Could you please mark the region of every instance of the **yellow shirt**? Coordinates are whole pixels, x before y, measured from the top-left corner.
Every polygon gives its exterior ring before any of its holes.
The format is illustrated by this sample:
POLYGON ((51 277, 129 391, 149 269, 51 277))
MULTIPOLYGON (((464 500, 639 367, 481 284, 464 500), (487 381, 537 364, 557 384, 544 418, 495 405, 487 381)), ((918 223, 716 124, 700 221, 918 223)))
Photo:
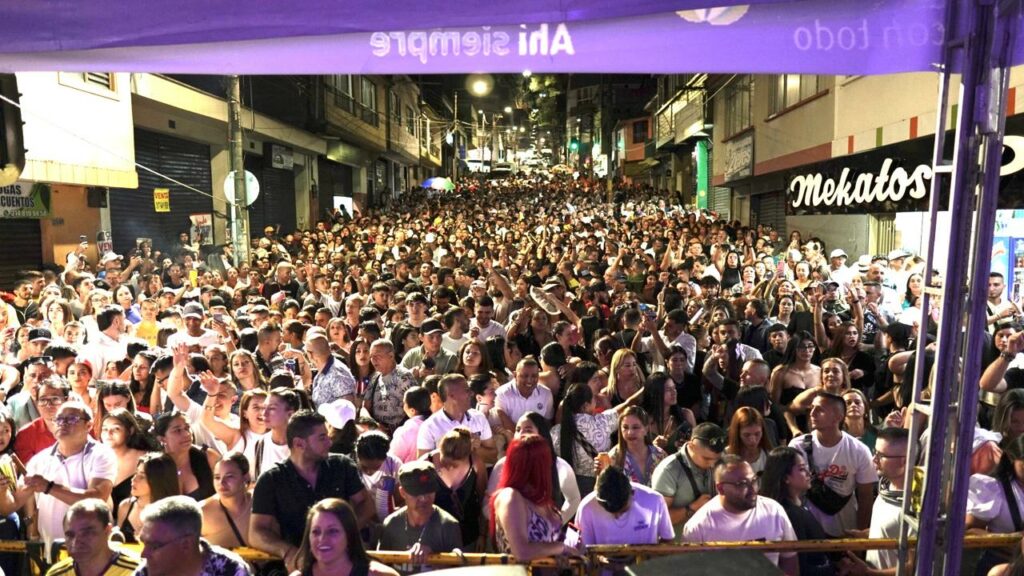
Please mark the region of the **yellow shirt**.
MULTIPOLYGON (((142 560, 134 556, 126 554, 122 552, 117 552, 116 557, 103 574, 105 576, 131 576, 140 565, 142 560)), ((73 559, 68 557, 53 565, 46 574, 46 576, 75 576, 76 572, 73 559)))

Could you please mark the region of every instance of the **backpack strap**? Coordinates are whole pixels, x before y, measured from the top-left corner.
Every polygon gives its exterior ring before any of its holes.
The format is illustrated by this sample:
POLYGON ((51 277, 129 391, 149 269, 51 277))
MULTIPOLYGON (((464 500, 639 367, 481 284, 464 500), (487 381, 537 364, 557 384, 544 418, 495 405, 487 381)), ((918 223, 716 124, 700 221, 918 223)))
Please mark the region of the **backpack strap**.
POLYGON ((1020 532, 1023 528, 1021 514, 1012 488, 1010 476, 1003 475, 1000 479, 1000 483, 1004 493, 1007 506, 1016 532, 1020 532))
POLYGON ((258 478, 261 472, 265 446, 265 437, 260 436, 255 445, 255 477, 258 478))
POLYGON ((677 461, 682 468, 691 486, 695 500, 702 494, 695 480, 693 473, 682 454, 683 453, 677 451, 675 457, 677 461))

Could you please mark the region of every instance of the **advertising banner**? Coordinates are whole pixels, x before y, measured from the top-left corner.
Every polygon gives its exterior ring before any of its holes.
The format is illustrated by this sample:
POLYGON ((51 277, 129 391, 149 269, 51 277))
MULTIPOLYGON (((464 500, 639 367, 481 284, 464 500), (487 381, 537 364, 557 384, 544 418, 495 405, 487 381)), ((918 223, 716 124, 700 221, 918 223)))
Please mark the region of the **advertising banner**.
POLYGON ((10 185, 0 187, 0 218, 9 219, 46 219, 51 217, 51 190, 49 184, 18 181, 10 185))

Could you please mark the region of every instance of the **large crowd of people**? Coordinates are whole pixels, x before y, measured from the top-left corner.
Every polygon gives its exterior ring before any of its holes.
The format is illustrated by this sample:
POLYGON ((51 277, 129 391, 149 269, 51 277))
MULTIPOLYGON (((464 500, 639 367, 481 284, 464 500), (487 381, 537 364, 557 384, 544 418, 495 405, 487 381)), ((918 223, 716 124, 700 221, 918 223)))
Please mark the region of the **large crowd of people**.
MULTIPOLYGON (((312 229, 280 234, 271 226, 252 242, 250 261, 238 261, 231 246, 193 246, 187 233, 167 247, 140 242, 131 254, 106 253, 90 263, 84 243, 59 267, 21 272, 0 308, 0 538, 61 542, 69 555, 50 574, 389 574, 417 572, 428 554, 443 552, 500 552, 518 561, 579 555, 588 545, 895 536, 899 527, 908 449, 915 342, 932 334, 938 309, 922 311, 924 260, 900 250, 855 258, 817 238, 720 219, 714 212, 686 210, 665 192, 621 184, 610 198, 603 182, 540 179, 461 183, 452 193, 411 192, 387 210, 331 214, 312 229), (251 567, 229 549, 254 547, 281 560, 251 567), (372 560, 366 550, 407 552, 408 562, 390 566, 372 560), (116 541, 141 544, 141 560, 117 545, 116 541)), ((1006 534, 1024 529, 1024 341, 1018 305, 1006 299, 1004 278, 993 273, 988 290, 991 338, 972 465, 968 528, 1006 534)), ((896 574, 897 553, 884 550, 866 554, 774 553, 767 557, 788 575, 896 574)), ((1019 569, 1020 555, 995 550, 980 561, 978 574, 1019 569)), ((0 570, 18 575, 19 557, 0 554, 0 570)))

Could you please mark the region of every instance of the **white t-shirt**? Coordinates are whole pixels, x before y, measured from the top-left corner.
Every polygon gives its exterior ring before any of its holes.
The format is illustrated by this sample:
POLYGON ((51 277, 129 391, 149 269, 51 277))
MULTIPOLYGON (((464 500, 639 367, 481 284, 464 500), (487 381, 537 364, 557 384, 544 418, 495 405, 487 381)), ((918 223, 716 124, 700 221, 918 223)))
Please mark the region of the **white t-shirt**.
MULTIPOLYGON (((857 484, 872 484, 879 480, 872 461, 872 456, 867 446, 857 439, 844 432, 841 441, 832 447, 825 447, 820 444, 816 434, 812 433, 814 469, 827 485, 838 495, 853 495, 846 504, 836 515, 828 515, 817 508, 812 502, 808 502, 808 508, 821 524, 825 532, 833 537, 844 537, 846 530, 857 529, 857 499, 855 493, 857 484)), ((804 436, 800 435, 791 441, 790 446, 804 453, 804 436)))
MULTIPOLYGON (((195 444, 202 446, 204 445, 213 449, 221 455, 227 454, 227 446, 221 441, 203 424, 202 419, 205 410, 203 406, 188 398, 189 403, 189 407, 186 414, 190 422, 195 444)), ((238 416, 231 415, 233 421, 228 424, 238 428, 238 416)))
POLYGON ((168 339, 168 349, 173 349, 177 344, 182 343, 189 347, 198 346, 203 349, 213 345, 221 344, 221 336, 217 333, 213 331, 204 329, 200 335, 194 337, 184 330, 180 330, 171 335, 168 339))
POLYGON ((582 541, 586 546, 610 544, 632 544, 643 545, 656 544, 663 540, 670 541, 676 538, 664 497, 659 493, 641 484, 632 483, 634 493, 633 500, 627 512, 617 519, 596 500, 597 494, 593 492, 583 498, 576 516, 576 523, 580 529, 582 541))
MULTIPOLYGON (((1012 533, 1016 531, 1003 489, 999 479, 981 474, 973 474, 969 480, 967 513, 986 523, 989 532, 1003 534, 1012 533)), ((1012 481, 1010 485, 1022 518, 1024 518, 1024 488, 1016 481, 1012 481)))
MULTIPOLYGON (((63 458, 58 455, 56 444, 35 455, 26 465, 27 475, 40 475, 46 479, 62 486, 85 490, 92 479, 105 479, 114 482, 117 471, 117 457, 110 447, 89 438, 82 451, 67 458, 63 458)), ((64 537, 63 518, 69 506, 51 495, 36 493, 35 497, 38 510, 37 518, 40 533, 47 545, 64 537)))
POLYGON ((538 384, 529 397, 525 398, 521 395, 514 380, 499 387, 495 394, 495 406, 504 412, 513 422, 517 422, 522 415, 530 411, 538 412, 550 421, 554 414, 554 404, 552 392, 544 384, 538 384))
POLYGON ((253 449, 253 457, 252 478, 258 478, 260 474, 274 467, 275 465, 288 459, 290 455, 290 449, 287 444, 279 445, 272 440, 272 432, 268 431, 259 438, 256 442, 258 445, 262 439, 262 455, 255 445, 253 449), (260 467, 255 466, 256 461, 260 461, 260 467))
POLYGON ((489 440, 492 436, 492 431, 485 415, 474 409, 469 409, 460 421, 451 420, 443 410, 439 410, 424 421, 417 433, 417 450, 434 450, 443 435, 456 427, 463 426, 469 429, 471 433, 478 434, 481 440, 489 440))
POLYGON ((462 345, 469 340, 468 334, 464 333, 462 337, 457 340, 452 338, 446 333, 442 335, 442 348, 453 354, 458 354, 462 345))
MULTIPOLYGON (((683 330, 675 340, 670 341, 665 333, 661 332, 662 338, 670 348, 674 345, 678 345, 684 349, 686 353, 686 372, 692 374, 694 370, 697 345, 695 338, 683 330)), ((665 361, 655 343, 652 336, 643 337, 641 342, 642 350, 650 359, 653 370, 666 370, 665 361)))
POLYGON ((503 338, 506 337, 506 331, 504 327, 496 321, 492 320, 488 323, 487 328, 479 327, 475 318, 471 320, 470 328, 476 327, 480 329, 478 339, 482 344, 489 338, 493 336, 499 336, 503 338))
MULTIPOLYGON (((869 529, 868 537, 872 539, 894 539, 899 538, 899 522, 902 510, 902 501, 885 497, 888 491, 884 490, 877 496, 873 505, 871 523, 869 529)), ((868 550, 866 556, 867 563, 874 568, 884 570, 893 569, 898 566, 898 554, 896 550, 868 550)), ((910 536, 917 532, 911 527, 910 536)))
MULTIPOLYGON (((695 513, 685 524, 682 537, 683 542, 715 542, 764 540, 769 541, 795 541, 797 538, 786 513, 781 504, 767 497, 758 496, 755 508, 736 515, 724 509, 720 496, 712 499, 695 513)), ((767 552, 766 557, 777 566, 780 556, 791 557, 795 556, 797 552, 777 553, 767 552)))

